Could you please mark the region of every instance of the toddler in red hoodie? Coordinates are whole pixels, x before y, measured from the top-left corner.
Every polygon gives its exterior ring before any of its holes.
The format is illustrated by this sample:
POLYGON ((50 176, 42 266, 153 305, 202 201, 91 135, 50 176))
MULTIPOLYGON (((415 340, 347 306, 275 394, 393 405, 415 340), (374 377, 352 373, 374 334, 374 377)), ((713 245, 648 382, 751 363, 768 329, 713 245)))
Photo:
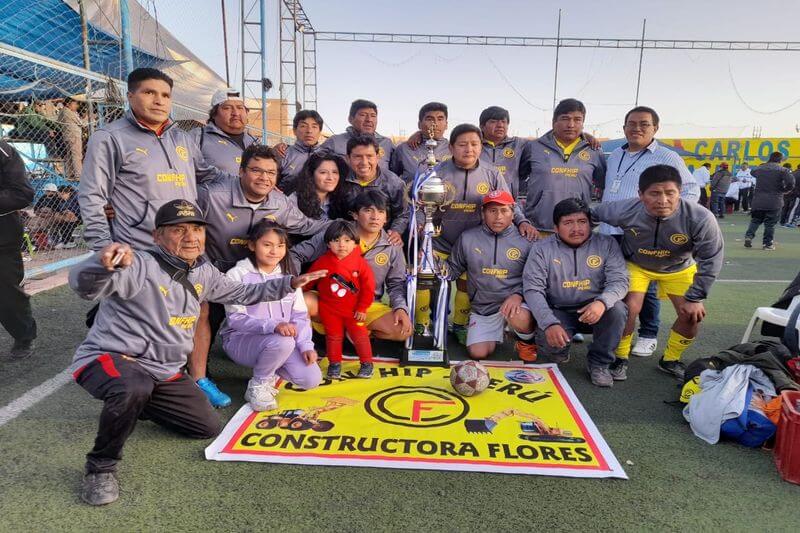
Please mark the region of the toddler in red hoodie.
POLYGON ((352 222, 338 220, 331 223, 325 233, 324 239, 329 250, 312 264, 309 271, 328 270, 328 275, 316 282, 319 293, 319 315, 326 332, 326 350, 329 361, 327 376, 332 379, 340 379, 341 372, 342 350, 345 330, 354 345, 361 364, 358 374, 359 378, 370 378, 373 372, 372 351, 368 331, 365 325, 366 311, 374 299, 375 283, 372 271, 368 263, 362 256, 359 244, 359 237, 352 222))

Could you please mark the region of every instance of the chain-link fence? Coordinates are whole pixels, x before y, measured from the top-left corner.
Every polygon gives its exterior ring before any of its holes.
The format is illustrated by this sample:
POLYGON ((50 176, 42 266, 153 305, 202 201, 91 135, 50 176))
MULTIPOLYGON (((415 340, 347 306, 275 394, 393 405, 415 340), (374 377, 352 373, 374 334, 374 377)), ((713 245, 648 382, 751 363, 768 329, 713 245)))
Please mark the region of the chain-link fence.
POLYGON ((175 80, 172 118, 186 129, 202 125, 208 117, 208 107, 212 92, 226 86, 225 82, 160 25, 152 13, 154 7, 151 2, 128 1, 126 7, 113 0, 0 0, 0 134, 22 156, 35 194, 33 204, 22 212, 25 225, 23 252, 28 277, 66 266, 88 251, 81 236, 82 222, 76 197, 87 138, 97 128, 122 116, 124 109, 124 80, 130 59, 134 68, 147 66, 163 70, 175 80), (122 34, 130 35, 130 55, 126 54, 122 34))

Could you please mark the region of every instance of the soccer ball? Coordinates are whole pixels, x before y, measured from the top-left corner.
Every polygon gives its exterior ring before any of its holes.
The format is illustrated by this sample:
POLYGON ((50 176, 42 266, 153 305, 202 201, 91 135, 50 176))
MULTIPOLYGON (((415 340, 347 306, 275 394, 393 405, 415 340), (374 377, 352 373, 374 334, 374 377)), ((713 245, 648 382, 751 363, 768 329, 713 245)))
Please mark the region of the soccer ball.
POLYGON ((476 361, 467 361, 455 365, 451 368, 450 377, 450 383, 457 393, 463 396, 473 396, 485 390, 489 384, 490 380, 488 371, 483 365, 476 361))

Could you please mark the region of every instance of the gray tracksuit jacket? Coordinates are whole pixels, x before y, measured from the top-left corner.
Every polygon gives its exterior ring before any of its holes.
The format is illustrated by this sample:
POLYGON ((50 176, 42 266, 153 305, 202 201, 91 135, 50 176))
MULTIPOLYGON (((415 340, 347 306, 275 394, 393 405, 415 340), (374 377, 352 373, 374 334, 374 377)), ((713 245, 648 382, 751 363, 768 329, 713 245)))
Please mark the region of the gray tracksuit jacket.
POLYGON ((157 252, 173 265, 187 272, 188 279, 198 293, 200 301, 181 284, 169 276, 149 253, 141 251, 135 252, 132 266, 108 272, 100 262, 98 253, 72 268, 69 275, 70 286, 81 298, 100 301, 95 321, 86 338, 76 351, 71 368, 74 372, 105 353, 122 354, 135 359, 155 380, 166 380, 177 375, 185 365, 193 346, 193 339, 201 301, 248 305, 264 301, 278 300, 293 292, 290 275, 260 284, 245 285, 228 279, 201 256, 193 267, 157 247, 157 252))
POLYGON ((568 198, 579 198, 585 201, 587 206, 591 204, 593 185, 602 186, 606 171, 606 162, 602 151, 593 151, 585 140, 581 140, 566 159, 562 150, 558 145, 552 131, 532 142, 528 152, 530 173, 527 184, 527 192, 525 208, 525 215, 538 230, 553 231, 553 209, 558 202, 568 198))
POLYGON ((308 146, 297 140, 295 143, 287 148, 285 156, 280 160, 280 176, 279 187, 284 191, 291 189, 293 191, 297 179, 310 155, 320 147, 320 145, 308 146))
MULTIPOLYGON (((195 141, 199 147, 206 162, 229 174, 238 175, 243 149, 226 133, 210 120, 204 127, 194 129, 190 132, 194 137, 195 141)), ((260 140, 245 131, 242 138, 245 149, 260 140)))
POLYGON ((528 153, 530 141, 519 137, 508 137, 496 145, 484 139, 481 157, 482 160, 492 164, 496 167, 507 183, 510 191, 515 199, 526 190, 524 185, 528 178, 530 170, 528 164, 529 158, 528 153))
POLYGON ((581 246, 574 248, 563 242, 556 234, 533 244, 527 259, 523 276, 523 283, 525 300, 535 319, 537 326, 543 330, 559 322, 552 309, 576 309, 594 301, 600 300, 608 310, 626 296, 629 286, 628 273, 622 252, 614 237, 593 233, 581 246))
POLYGON ((454 245, 447 262, 449 270, 448 277, 452 280, 458 279, 463 272, 467 272, 467 290, 473 312, 485 316, 497 313, 504 300, 512 294, 523 295, 522 277, 526 259, 532 243, 525 238, 513 224, 500 233, 496 233, 483 223, 462 233, 454 245))
MULTIPOLYGON (((346 146, 350 138, 358 135, 352 126, 349 126, 344 133, 334 135, 327 139, 320 147, 320 149, 330 150, 346 158, 347 154, 346 146)), ((375 138, 379 145, 379 164, 383 169, 388 169, 392 154, 395 148, 390 138, 375 133, 375 138)))
POLYGON ((249 231, 264 218, 275 221, 290 234, 311 235, 323 231, 330 222, 310 219, 297 208, 281 191, 273 190, 258 208, 253 208, 244 196, 239 178, 200 185, 198 202, 205 215, 207 222, 206 252, 213 265, 225 272, 249 254, 247 243, 249 231))
POLYGON ((792 191, 794 184, 794 176, 789 170, 776 163, 765 163, 754 169, 751 173, 756 180, 751 207, 752 210, 780 210, 783 206, 785 193, 792 191))
POLYGON ((727 194, 731 184, 732 178, 732 174, 726 170, 718 170, 711 176, 710 181, 711 189, 712 193, 727 194))
POLYGON ((697 270, 693 283, 684 296, 688 301, 702 301, 707 297, 711 287, 722 267, 724 258, 724 244, 721 232, 713 214, 698 203, 681 199, 677 210, 671 216, 664 218, 651 216, 646 210, 639 198, 602 203, 592 209, 593 218, 611 225, 620 227, 623 231, 621 247, 626 260, 653 272, 668 273, 679 272, 697 263, 697 270))
POLYGON ((129 110, 125 116, 96 131, 89 140, 78 192, 78 196, 84 228, 84 238, 92 249, 99 250, 113 241, 126 243, 137 249, 152 247, 155 212, 166 202, 174 199, 197 200, 197 184, 208 181, 229 179, 231 176, 206 163, 191 135, 170 122, 160 136, 138 123, 129 110), (115 215, 110 226, 103 208, 109 203, 114 207, 115 215))
MULTIPOLYGON (((406 183, 411 183, 418 171, 421 173, 427 171, 427 149, 423 141, 416 149, 412 149, 406 141, 395 148, 389 168, 396 174, 406 183)), ((440 163, 448 160, 452 157, 450 149, 449 142, 445 139, 437 139, 437 145, 434 149, 434 153, 438 162, 440 163)))
POLYGON ((410 215, 405 184, 398 176, 388 169, 378 166, 378 175, 375 179, 366 185, 362 185, 352 172, 346 179, 346 186, 343 190, 342 196, 344 205, 352 205, 355 199, 364 189, 378 189, 388 197, 387 230, 394 230, 402 235, 408 227, 410 215))
MULTIPOLYGON (((368 263, 373 273, 375 281, 375 300, 380 300, 386 291, 389 297, 390 305, 393 310, 401 309, 409 312, 406 297, 406 280, 407 274, 406 263, 402 247, 390 245, 386 232, 382 231, 378 240, 363 256, 368 263)), ((310 239, 293 246, 290 251, 291 258, 298 272, 302 264, 313 262, 324 254, 328 249, 324 239, 324 234, 320 233, 310 239)))
MULTIPOLYGON (((465 231, 481 224, 481 205, 483 197, 491 191, 498 190, 510 191, 505 180, 496 168, 482 160, 478 160, 478 166, 472 169, 461 169, 452 159, 436 166, 437 176, 444 181, 447 193, 445 206, 434 215, 434 225, 441 228, 433 240, 433 247, 437 251, 448 255, 458 237, 465 231)), ((515 209, 514 222, 515 226, 527 221, 518 206, 515 209)), ((417 213, 417 220, 420 227, 424 222, 424 215, 421 209, 417 213)))

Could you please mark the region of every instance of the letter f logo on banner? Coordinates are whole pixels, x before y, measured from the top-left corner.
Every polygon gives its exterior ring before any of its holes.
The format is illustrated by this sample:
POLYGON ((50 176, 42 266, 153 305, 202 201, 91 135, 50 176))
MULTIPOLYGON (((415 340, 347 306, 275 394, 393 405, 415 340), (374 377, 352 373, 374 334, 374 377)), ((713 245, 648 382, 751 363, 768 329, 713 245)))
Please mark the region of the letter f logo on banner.
POLYGON ((428 400, 414 400, 412 406, 412 413, 411 420, 414 422, 421 422, 421 413, 424 411, 430 411, 434 409, 430 405, 455 405, 455 401, 438 400, 440 401, 428 400))

